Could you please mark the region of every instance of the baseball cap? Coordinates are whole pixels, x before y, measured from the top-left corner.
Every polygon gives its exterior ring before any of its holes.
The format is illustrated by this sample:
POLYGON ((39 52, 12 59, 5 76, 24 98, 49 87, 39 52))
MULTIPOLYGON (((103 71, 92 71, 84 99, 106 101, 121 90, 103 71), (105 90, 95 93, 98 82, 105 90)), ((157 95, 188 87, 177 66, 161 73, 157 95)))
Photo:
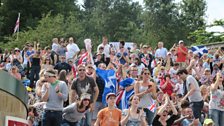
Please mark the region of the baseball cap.
POLYGON ((212 119, 205 119, 204 122, 204 124, 208 125, 209 124, 213 124, 214 123, 212 119))
POLYGON ((143 45, 143 48, 148 48, 148 45, 143 45))
POLYGON ((80 100, 89 99, 90 101, 91 95, 87 93, 82 93, 84 94, 81 94, 80 100))
POLYGON ((14 50, 21 50, 19 48, 15 48, 14 50))
POLYGON ((116 97, 115 93, 108 93, 106 97, 106 99, 110 98, 112 96, 116 97))
POLYGON ((182 41, 181 39, 179 42, 180 45, 180 43, 184 43, 183 39, 182 41))

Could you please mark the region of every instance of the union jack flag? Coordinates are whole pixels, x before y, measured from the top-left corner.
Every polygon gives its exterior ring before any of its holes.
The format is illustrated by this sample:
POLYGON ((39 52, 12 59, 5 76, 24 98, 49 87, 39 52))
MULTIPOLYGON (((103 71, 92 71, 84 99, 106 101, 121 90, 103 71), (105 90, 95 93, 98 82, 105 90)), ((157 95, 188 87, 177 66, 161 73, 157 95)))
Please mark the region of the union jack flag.
POLYGON ((18 16, 14 30, 14 34, 15 33, 18 31, 19 31, 20 18, 20 14, 19 12, 18 16))
POLYGON ((149 60, 148 60, 144 57, 140 59, 142 60, 141 61, 147 66, 149 65, 149 60))

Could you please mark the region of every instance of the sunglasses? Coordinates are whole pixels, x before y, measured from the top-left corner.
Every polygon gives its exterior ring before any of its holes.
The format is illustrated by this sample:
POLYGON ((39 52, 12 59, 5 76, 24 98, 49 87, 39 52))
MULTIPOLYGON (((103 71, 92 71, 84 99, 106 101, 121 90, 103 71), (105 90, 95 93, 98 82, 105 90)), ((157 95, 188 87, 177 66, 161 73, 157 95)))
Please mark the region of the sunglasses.
POLYGON ((79 71, 85 71, 85 69, 79 69, 79 71))
POLYGON ((144 73, 144 75, 150 75, 150 73, 144 73))
POLYGON ((93 69, 93 67, 89 67, 87 68, 93 69))
POLYGON ((130 70, 133 71, 139 71, 136 69, 132 69, 134 70, 130 70))

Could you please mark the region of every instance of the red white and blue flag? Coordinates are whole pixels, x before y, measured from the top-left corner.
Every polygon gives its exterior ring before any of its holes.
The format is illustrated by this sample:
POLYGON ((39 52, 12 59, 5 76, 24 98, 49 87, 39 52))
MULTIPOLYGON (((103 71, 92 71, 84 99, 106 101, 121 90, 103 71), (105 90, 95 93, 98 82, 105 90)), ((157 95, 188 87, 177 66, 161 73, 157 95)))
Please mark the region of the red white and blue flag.
POLYGON ((20 18, 20 14, 19 12, 18 16, 14 30, 14 34, 15 33, 18 31, 19 31, 20 18))
POLYGON ((156 102, 153 100, 152 104, 146 108, 148 109, 152 112, 155 113, 156 111, 156 102))

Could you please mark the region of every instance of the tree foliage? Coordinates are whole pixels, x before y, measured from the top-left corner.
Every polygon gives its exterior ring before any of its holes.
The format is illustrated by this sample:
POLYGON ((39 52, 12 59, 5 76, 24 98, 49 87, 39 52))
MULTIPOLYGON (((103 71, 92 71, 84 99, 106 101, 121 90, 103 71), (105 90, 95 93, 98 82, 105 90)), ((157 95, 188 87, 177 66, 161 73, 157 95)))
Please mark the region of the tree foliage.
POLYGON ((206 29, 214 27, 219 27, 223 28, 224 31, 224 19, 220 20, 213 21, 215 22, 210 25, 204 26, 206 27, 201 27, 196 30, 195 31, 190 33, 189 39, 193 40, 196 42, 193 44, 206 44, 216 42, 224 41, 224 32, 213 31, 209 31, 211 32, 206 31, 206 29))
POLYGON ((169 47, 180 39, 191 43, 198 41, 192 37, 188 37, 189 33, 201 28, 205 27, 204 18, 206 7, 205 0, 183 0, 179 3, 176 3, 175 0, 144 0, 144 7, 137 2, 133 2, 132 0, 84 0, 84 3, 81 7, 76 4, 78 0, 68 0, 64 1, 58 0, 46 0, 48 1, 40 0, 19 0, 16 2, 13 0, 1 0, 5 5, 0 7, 0 42, 3 37, 7 47, 20 46, 29 41, 38 41, 44 45, 50 44, 52 37, 67 37, 72 36, 77 38, 80 45, 84 38, 92 38, 94 45, 99 44, 103 35, 107 35, 110 41, 118 41, 120 40, 131 41, 139 43, 146 43, 155 46, 158 41, 162 41, 169 47), (12 32, 14 27, 18 12, 22 13, 21 14, 19 39, 17 40, 15 35, 12 36, 12 32))

